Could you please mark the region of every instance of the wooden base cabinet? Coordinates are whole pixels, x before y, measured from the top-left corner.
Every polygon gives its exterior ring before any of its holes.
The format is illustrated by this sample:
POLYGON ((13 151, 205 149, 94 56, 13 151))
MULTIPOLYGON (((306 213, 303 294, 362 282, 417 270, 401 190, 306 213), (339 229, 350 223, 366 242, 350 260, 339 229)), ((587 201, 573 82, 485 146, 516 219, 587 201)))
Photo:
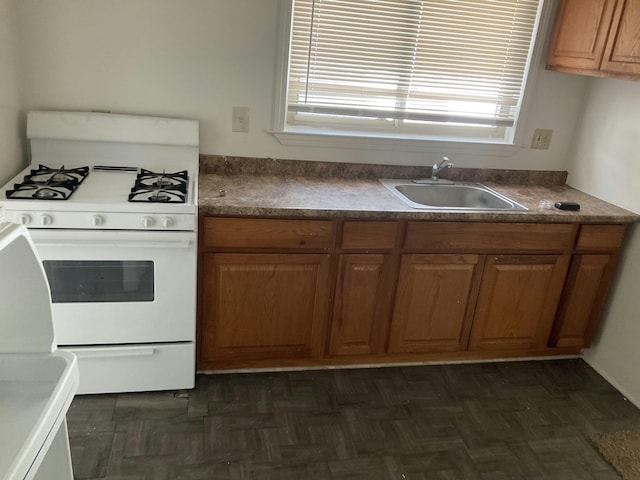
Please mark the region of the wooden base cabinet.
POLYGON ((392 256, 387 254, 342 254, 340 258, 329 348, 329 355, 368 355, 382 353, 386 346, 391 302, 395 278, 395 270, 392 256))
POLYGON ((576 246, 576 253, 573 257, 570 270, 563 294, 563 298, 549 343, 550 347, 586 347, 590 345, 607 298, 608 291, 611 284, 626 229, 626 225, 585 225, 581 227, 576 246))
POLYGON ((622 225, 400 221, 388 220, 291 219, 202 217, 200 242, 199 277, 198 369, 261 368, 478 359, 575 354, 590 343, 607 297, 626 227, 622 225))
POLYGON ((570 255, 500 255, 487 258, 468 350, 544 349, 547 345, 565 280, 570 259, 570 255))
POLYGON ((555 347, 574 346, 582 347, 588 346, 591 342, 596 323, 601 313, 608 288, 610 274, 613 267, 611 255, 578 255, 573 260, 569 277, 565 301, 560 310, 558 318, 557 326, 554 330, 550 344, 555 347))
POLYGON ((403 255, 401 266, 388 349, 390 353, 449 351, 460 351, 466 349, 481 272, 479 265, 480 257, 476 255, 414 255, 403 255))
POLYGON ((316 357, 321 355, 323 332, 326 317, 328 300, 329 254, 243 254, 239 253, 219 254, 204 254, 203 264, 204 276, 202 307, 204 320, 201 327, 201 362, 236 359, 316 357))

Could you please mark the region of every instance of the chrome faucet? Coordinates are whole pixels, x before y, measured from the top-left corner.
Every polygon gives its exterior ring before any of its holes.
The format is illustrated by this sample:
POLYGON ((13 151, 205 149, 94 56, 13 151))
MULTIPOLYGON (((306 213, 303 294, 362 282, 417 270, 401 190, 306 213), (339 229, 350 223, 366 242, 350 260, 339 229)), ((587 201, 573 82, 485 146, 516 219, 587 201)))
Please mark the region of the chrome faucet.
POLYGON ((434 181, 438 181, 438 177, 441 171, 451 168, 455 165, 451 162, 450 162, 448 157, 443 156, 443 160, 439 163, 435 163, 432 168, 432 174, 431 179, 434 181))
POLYGON ((442 171, 453 167, 455 165, 451 162, 450 162, 448 157, 444 156, 442 157, 442 161, 434 164, 432 168, 432 174, 430 178, 420 178, 412 180, 413 183, 420 184, 430 184, 451 185, 455 183, 455 182, 451 180, 443 179, 438 178, 438 177, 442 171))

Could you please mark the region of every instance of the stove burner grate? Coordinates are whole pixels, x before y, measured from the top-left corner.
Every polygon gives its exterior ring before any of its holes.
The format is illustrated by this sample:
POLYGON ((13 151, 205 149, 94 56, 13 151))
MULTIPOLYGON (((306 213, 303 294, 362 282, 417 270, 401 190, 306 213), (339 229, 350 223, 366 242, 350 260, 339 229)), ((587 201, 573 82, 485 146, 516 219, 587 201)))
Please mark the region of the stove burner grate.
POLYGON ((141 169, 129 196, 129 202, 179 203, 185 203, 187 194, 188 182, 188 174, 186 170, 173 173, 159 173, 141 169))
POLYGON ((81 184, 88 175, 89 171, 89 167, 84 167, 69 169, 65 169, 64 165, 59 169, 53 169, 39 164, 39 168, 31 171, 31 173, 24 178, 24 183, 30 183, 42 185, 51 185, 55 186, 76 187, 81 184))
POLYGON ((188 181, 188 174, 186 170, 173 173, 167 173, 164 171, 161 173, 149 171, 142 168, 136 179, 135 187, 148 188, 159 188, 168 187, 179 188, 186 193, 188 181))
POLYGON ((6 198, 13 198, 45 200, 67 200, 89 174, 89 167, 83 167, 66 170, 64 166, 59 169, 52 169, 40 164, 38 169, 31 170, 30 174, 25 176, 22 183, 15 184, 14 188, 6 191, 6 198))
POLYGON ((186 194, 181 189, 170 187, 144 188, 140 187, 134 187, 129 195, 129 202, 143 202, 166 203, 185 203, 186 199, 186 194))

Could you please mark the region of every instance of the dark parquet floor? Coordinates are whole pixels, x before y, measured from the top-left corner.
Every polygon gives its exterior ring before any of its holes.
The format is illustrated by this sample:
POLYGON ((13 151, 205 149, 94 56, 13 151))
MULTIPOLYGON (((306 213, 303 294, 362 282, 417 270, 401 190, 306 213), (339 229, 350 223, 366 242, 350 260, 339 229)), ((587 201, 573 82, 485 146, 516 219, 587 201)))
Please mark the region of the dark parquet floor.
POLYGON ((134 480, 217 479, 245 480, 386 479, 402 480, 461 479, 619 479, 614 469, 602 459, 589 440, 596 435, 624 429, 640 428, 640 412, 582 360, 569 360, 266 373, 197 376, 197 387, 191 391, 77 396, 67 414, 76 479, 134 480))

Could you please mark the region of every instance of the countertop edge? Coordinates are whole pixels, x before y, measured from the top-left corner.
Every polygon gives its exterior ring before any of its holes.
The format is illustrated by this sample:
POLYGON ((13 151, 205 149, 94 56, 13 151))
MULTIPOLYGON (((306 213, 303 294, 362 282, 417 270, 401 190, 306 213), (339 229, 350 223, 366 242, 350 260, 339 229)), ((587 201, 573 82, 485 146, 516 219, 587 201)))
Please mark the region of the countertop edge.
POLYGON ((640 222, 640 216, 634 214, 615 216, 590 215, 570 212, 563 214, 549 215, 524 212, 488 212, 484 211, 472 212, 463 212, 422 210, 414 212, 394 211, 376 211, 313 209, 246 207, 233 207, 199 206, 199 214, 211 216, 262 217, 302 218, 333 218, 381 220, 404 220, 449 221, 492 222, 505 223, 509 222, 528 223, 579 223, 602 224, 628 224, 640 222))

